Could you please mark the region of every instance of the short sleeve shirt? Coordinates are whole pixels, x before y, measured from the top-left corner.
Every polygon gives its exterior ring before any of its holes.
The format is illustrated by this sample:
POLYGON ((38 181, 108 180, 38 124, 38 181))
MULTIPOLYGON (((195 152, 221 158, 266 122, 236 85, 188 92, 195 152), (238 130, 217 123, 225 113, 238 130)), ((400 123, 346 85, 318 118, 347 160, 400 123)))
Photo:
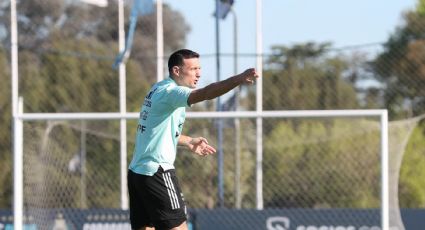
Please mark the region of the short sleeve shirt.
POLYGON ((192 90, 188 87, 178 86, 172 78, 168 78, 155 84, 151 89, 145 98, 140 111, 140 115, 138 123, 135 144, 132 160, 128 168, 136 173, 151 176, 158 170, 159 166, 166 170, 174 168, 178 139, 181 134, 186 115, 185 111, 188 106, 188 98, 192 90))

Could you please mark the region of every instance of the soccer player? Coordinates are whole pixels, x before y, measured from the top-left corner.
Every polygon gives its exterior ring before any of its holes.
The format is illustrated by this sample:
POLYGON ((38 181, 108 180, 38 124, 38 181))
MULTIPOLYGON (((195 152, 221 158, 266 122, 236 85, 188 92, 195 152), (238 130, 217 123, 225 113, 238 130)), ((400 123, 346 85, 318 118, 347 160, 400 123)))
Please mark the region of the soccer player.
POLYGON ((183 230, 187 230, 186 215, 186 207, 183 199, 183 195, 176 176, 174 165, 177 145, 186 147, 195 154, 203 157, 217 152, 204 137, 192 137, 183 135, 182 130, 185 119, 185 109, 193 104, 206 100, 210 100, 222 95, 242 84, 252 84, 258 76, 254 68, 249 68, 242 73, 199 89, 195 89, 201 76, 201 69, 198 53, 187 49, 182 49, 173 53, 168 59, 169 78, 154 84, 146 96, 142 105, 137 129, 136 138, 132 161, 129 166, 128 177, 128 185, 130 204, 130 218, 132 230, 147 229, 153 227, 157 230, 183 230))

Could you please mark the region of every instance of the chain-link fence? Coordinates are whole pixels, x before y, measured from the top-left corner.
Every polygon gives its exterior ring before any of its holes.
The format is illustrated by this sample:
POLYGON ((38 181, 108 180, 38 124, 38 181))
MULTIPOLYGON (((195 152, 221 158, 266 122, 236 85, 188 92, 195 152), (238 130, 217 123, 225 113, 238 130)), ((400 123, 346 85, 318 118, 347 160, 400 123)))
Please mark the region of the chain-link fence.
MULTIPOLYGON (((390 123, 390 159, 393 171, 391 180, 396 184, 392 201, 402 208, 425 208, 425 185, 423 181, 425 148, 423 123, 425 78, 423 71, 425 16, 419 7, 400 16, 404 23, 382 44, 362 45, 338 49, 327 43, 299 43, 290 47, 277 44, 263 55, 263 110, 357 109, 389 109, 390 120, 409 119, 390 123)), ((35 0, 31 1, 18 1, 19 92, 24 100, 24 113, 103 112, 119 112, 118 71, 111 68, 118 51, 118 1, 108 1, 108 7, 100 8, 77 1, 35 0)), ((377 209, 381 207, 380 199, 379 124, 371 118, 347 119, 290 119, 270 118, 263 121, 264 208, 268 210, 283 209, 330 210, 341 209, 349 215, 357 216, 344 209, 377 209)), ((99 121, 65 121, 29 121, 24 124, 24 208, 41 227, 44 218, 51 220, 57 217, 38 211, 48 209, 76 209, 81 211, 93 209, 120 209, 119 152, 119 122, 115 120, 99 121)), ((223 119, 224 185, 224 208, 247 210, 255 209, 255 119, 223 119)), ((0 160, 1 172, 0 209, 11 209, 13 193, 11 91, 10 46, 10 1, 2 1, 0 5, 0 78, 0 110, 3 115, 0 119, 0 160)), ((150 85, 156 81, 156 12, 139 16, 130 59, 126 64, 127 112, 137 112, 150 85)), ((217 161, 216 157, 198 158, 179 150, 176 166, 188 206, 193 209, 221 210, 218 194, 217 161)), ((164 4, 164 51, 166 56, 175 50, 186 46, 191 29, 184 13, 164 4)), ((255 110, 255 87, 242 87, 238 97, 228 96, 222 98, 222 110, 255 110)), ((217 145, 217 129, 214 119, 189 119, 185 128, 186 134, 206 136, 213 145, 217 145)), ((254 34, 239 36, 252 42, 252 47, 237 51, 240 65, 254 66, 256 61, 254 34)), ((233 73, 233 44, 230 40, 224 44, 221 58, 223 78, 233 73)), ((201 79, 203 84, 213 81, 215 70, 208 69, 215 60, 212 42, 211 53, 200 55, 210 77, 201 79)), ((254 25, 255 1, 244 2, 249 12, 240 12, 239 21, 254 25)), ((128 160, 131 159, 136 121, 127 120, 128 160)), ((216 107, 216 100, 193 106, 189 111, 214 111, 216 107)), ((215 35, 212 27, 201 31, 207 38, 215 35)), ((215 9, 201 8, 200 12, 209 17, 215 9)), ((379 225, 379 212, 369 216, 379 225)), ((125 13, 129 15, 131 2, 125 1, 125 13)), ((299 219, 308 219, 308 211, 300 214, 299 219)), ((52 222, 44 221, 45 229, 52 222)), ((360 222, 369 220, 359 216, 360 222)), ((249 222, 249 213, 244 220, 249 222)))

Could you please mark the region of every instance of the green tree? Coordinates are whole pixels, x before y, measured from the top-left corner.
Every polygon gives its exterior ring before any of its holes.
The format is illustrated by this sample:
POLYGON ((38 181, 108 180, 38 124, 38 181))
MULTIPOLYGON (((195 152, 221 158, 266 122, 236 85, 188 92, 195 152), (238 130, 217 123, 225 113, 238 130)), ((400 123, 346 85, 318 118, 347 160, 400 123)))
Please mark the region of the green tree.
POLYGON ((360 120, 347 121, 343 120, 337 120, 330 126, 327 122, 314 120, 316 121, 301 121, 296 129, 292 126, 291 122, 279 122, 268 136, 265 142, 264 157, 264 198, 266 207, 327 208, 340 208, 344 207, 359 208, 370 208, 379 206, 379 182, 380 178, 379 163, 379 132, 370 121, 360 120))
MULTIPOLYGON (((334 119, 314 122, 306 120, 274 121, 264 123, 266 133, 264 155, 264 198, 267 207, 342 207, 365 208, 379 206, 379 186, 374 186, 379 180, 379 159, 377 155, 378 149, 369 146, 379 146, 379 136, 377 131, 372 132, 368 131, 369 121, 356 121, 350 122, 334 119), (362 189, 350 189, 353 184, 362 189)), ((363 76, 364 70, 363 66, 357 63, 366 61, 363 56, 355 55, 347 57, 340 55, 330 55, 331 44, 327 43, 319 44, 309 43, 294 45, 293 47, 277 46, 272 48, 273 54, 269 59, 263 75, 264 93, 264 109, 269 110, 314 109, 355 109, 364 106, 373 107, 378 99, 371 94, 363 101, 359 101, 356 85, 363 76)))
POLYGON ((278 46, 272 47, 273 55, 269 58, 267 67, 264 72, 263 84, 265 89, 264 94, 264 109, 268 110, 297 109, 338 109, 349 108, 353 109, 358 107, 355 90, 352 84, 344 79, 344 73, 348 70, 349 64, 341 58, 336 57, 330 58, 326 56, 326 52, 330 45, 326 43, 324 44, 307 43, 294 46, 290 48, 283 46, 278 46))
POLYGON ((377 79, 384 83, 386 87, 384 96, 386 107, 389 111, 391 117, 401 117, 422 114, 425 110, 425 74, 424 70, 425 66, 425 43, 423 39, 425 32, 425 14, 421 11, 423 4, 422 0, 416 11, 405 12, 404 17, 404 23, 396 29, 385 44, 385 48, 383 53, 379 55, 373 63, 373 70, 376 75, 377 79))
MULTIPOLYGON (((425 50, 424 33, 425 23, 425 1, 419 0, 416 9, 406 12, 403 16, 403 22, 388 39, 384 46, 384 50, 371 64, 373 73, 378 80, 382 82, 385 87, 384 94, 385 107, 388 109, 390 118, 393 119, 416 116, 425 113, 425 50)), ((423 149, 424 129, 423 120, 414 130, 410 137, 408 144, 405 150, 402 166, 400 170, 399 187, 399 195, 400 207, 405 208, 420 208, 424 207, 425 201, 425 192, 423 188, 424 184, 422 180, 424 173, 423 149)))
MULTIPOLYGON (((75 1, 58 0, 53 1, 36 0, 19 2, 18 7, 20 96, 24 97, 24 112, 119 112, 119 102, 118 71, 111 68, 115 57, 118 53, 118 21, 117 2, 113 1, 105 8, 98 8, 75 1)), ((34 180, 25 182, 33 199, 43 195, 42 207, 54 207, 55 198, 62 197, 65 207, 81 207, 79 193, 79 175, 69 175, 68 163, 74 154, 79 152, 82 129, 80 122, 53 122, 25 122, 25 165, 27 172, 32 173, 34 180), (37 183, 43 183, 44 187, 40 189, 37 183)), ((111 190, 111 185, 119 185, 119 175, 110 173, 119 171, 117 154, 104 154, 119 152, 119 141, 113 136, 118 134, 119 122, 95 121, 87 123, 88 137, 92 142, 87 148, 87 174, 91 185, 101 180, 110 181, 110 185, 100 185, 88 196, 94 198, 88 202, 86 207, 119 207, 119 188, 111 190), (107 137, 96 134, 98 130, 107 137)), ((127 61, 127 107, 129 111, 138 111, 148 88, 156 79, 155 13, 139 17, 131 58, 127 61)), ((189 28, 180 13, 173 11, 169 6, 164 6, 164 22, 165 52, 184 46, 189 28)), ((4 132, 0 142, 0 146, 3 151, 0 155, 2 170, 0 179, 3 185, 0 198, 0 208, 9 208, 12 200, 12 181, 11 132, 4 132)), ((0 120, 0 127, 5 130, 11 130, 10 76, 7 54, 0 49, 0 78, 4 84, 0 84, 0 110, 4 115, 0 120)), ((0 27, 5 28, 6 34, 0 38, 4 47, 9 46, 10 40, 9 27, 10 3, 0 4, 0 27)), ((134 137, 135 124, 129 121, 128 137, 134 137)), ((128 15, 131 5, 126 5, 126 15, 128 15)), ((128 148, 130 156, 132 147, 130 141, 128 148)))

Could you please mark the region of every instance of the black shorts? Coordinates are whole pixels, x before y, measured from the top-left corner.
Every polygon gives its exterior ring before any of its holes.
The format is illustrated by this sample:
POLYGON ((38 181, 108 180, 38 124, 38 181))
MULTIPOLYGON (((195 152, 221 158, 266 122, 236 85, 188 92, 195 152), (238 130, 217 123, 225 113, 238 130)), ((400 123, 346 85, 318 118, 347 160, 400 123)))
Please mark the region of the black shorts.
POLYGON ((130 209, 130 219, 132 229, 138 229, 142 227, 155 227, 156 230, 169 229, 176 227, 180 225, 187 220, 187 214, 183 196, 174 169, 165 171, 160 167, 156 173, 152 176, 148 176, 135 173, 129 169, 128 174, 128 185, 130 209))

